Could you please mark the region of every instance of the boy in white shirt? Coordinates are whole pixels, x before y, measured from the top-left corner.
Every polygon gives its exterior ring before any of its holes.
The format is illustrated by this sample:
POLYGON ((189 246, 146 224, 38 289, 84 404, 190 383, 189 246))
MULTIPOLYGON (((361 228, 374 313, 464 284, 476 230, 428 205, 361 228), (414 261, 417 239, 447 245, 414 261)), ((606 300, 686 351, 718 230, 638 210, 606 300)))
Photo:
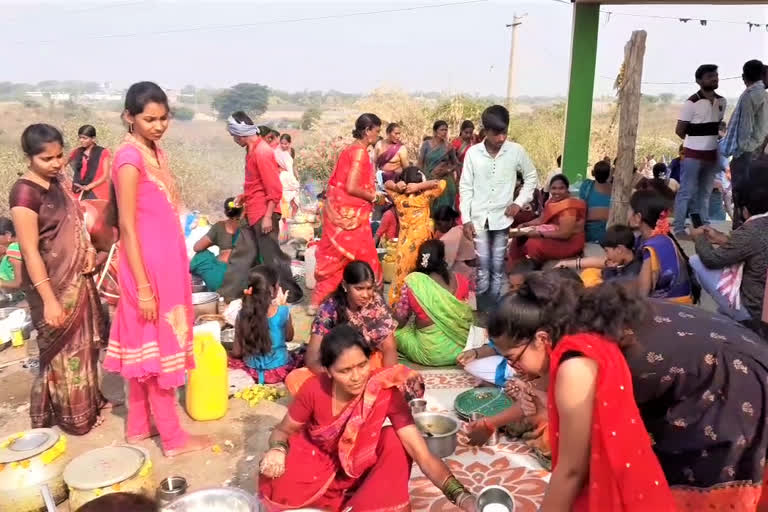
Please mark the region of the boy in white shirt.
POLYGON ((525 150, 518 144, 507 140, 509 113, 507 109, 499 104, 486 109, 481 116, 486 135, 484 141, 471 147, 466 154, 459 186, 461 199, 460 205, 464 234, 467 238, 474 240, 477 259, 476 276, 476 288, 479 310, 481 302, 487 302, 487 307, 495 304, 501 295, 509 230, 521 208, 532 200, 538 179, 537 171, 525 150), (523 186, 518 196, 514 197, 518 170, 523 174, 523 186))

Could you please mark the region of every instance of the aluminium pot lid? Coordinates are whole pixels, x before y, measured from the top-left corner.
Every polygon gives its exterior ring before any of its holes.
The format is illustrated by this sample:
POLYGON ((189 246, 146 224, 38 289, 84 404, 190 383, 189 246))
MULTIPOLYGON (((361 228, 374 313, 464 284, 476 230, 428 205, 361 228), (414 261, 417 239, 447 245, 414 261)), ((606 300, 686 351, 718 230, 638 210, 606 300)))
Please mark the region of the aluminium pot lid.
POLYGON ((64 469, 63 478, 68 486, 80 490, 91 490, 109 486, 126 481, 137 474, 149 458, 147 453, 138 447, 126 446, 109 446, 88 451, 74 458, 64 469))
POLYGON ((17 433, 0 439, 0 445, 5 445, 6 441, 12 439, 7 446, 0 448, 0 464, 5 464, 25 460, 36 456, 44 452, 55 445, 61 436, 57 432, 49 428, 38 428, 17 433))

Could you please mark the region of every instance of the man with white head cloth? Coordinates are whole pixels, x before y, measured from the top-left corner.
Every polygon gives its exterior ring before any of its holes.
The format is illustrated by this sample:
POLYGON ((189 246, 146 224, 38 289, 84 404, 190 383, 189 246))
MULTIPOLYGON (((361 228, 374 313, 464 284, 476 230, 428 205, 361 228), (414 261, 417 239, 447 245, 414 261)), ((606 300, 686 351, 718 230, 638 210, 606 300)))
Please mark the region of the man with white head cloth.
POLYGON ((280 277, 280 285, 284 291, 288 292, 288 302, 297 302, 302 299, 303 291, 293 278, 290 267, 290 259, 280 248, 278 241, 278 229, 280 217, 279 203, 282 196, 282 187, 279 175, 280 171, 273 150, 259 134, 259 129, 244 112, 239 111, 232 114, 228 120, 228 130, 237 144, 246 149, 244 192, 236 201, 244 205, 244 214, 224 280, 219 292, 228 302, 241 297, 248 286, 248 279, 251 268, 259 264, 273 265, 278 269, 280 277))

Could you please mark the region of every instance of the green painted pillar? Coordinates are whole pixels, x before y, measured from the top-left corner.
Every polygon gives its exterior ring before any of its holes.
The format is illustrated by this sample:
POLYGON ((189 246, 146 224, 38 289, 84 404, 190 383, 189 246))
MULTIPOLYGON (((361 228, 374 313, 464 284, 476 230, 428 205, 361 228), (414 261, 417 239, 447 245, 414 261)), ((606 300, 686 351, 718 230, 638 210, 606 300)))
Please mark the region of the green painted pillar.
POLYGON ((588 165, 593 97, 594 90, 598 36, 600 13, 600 5, 579 3, 573 5, 573 21, 571 59, 569 89, 566 113, 565 135, 563 157, 563 172, 573 181, 583 179, 588 165))

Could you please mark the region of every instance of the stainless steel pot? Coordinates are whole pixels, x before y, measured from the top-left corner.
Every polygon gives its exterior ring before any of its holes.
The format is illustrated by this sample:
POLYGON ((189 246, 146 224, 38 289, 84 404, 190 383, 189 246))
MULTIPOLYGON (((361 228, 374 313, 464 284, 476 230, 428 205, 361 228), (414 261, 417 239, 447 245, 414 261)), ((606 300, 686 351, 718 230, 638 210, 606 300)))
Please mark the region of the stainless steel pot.
POLYGON ((51 429, 33 429, 0 439, 0 509, 21 512, 31 512, 45 509, 45 503, 40 491, 41 485, 47 485, 55 502, 59 503, 67 499, 67 489, 62 476, 64 468, 68 461, 65 438, 51 429))
POLYGON ((185 495, 160 509, 164 512, 259 512, 259 501, 252 495, 242 490, 235 488, 215 488, 196 491, 185 495))
POLYGON ((157 489, 156 496, 158 502, 161 507, 168 505, 186 493, 188 486, 186 479, 179 476, 174 476, 163 479, 157 489))
POLYGON ((513 512, 515 508, 515 503, 513 497, 505 488, 498 486, 490 486, 483 489, 477 496, 477 510, 481 511, 485 510, 485 507, 496 509, 500 511, 513 512))
POLYGON ((459 421, 455 418, 446 414, 429 412, 425 412, 414 415, 414 420, 417 426, 421 431, 428 447, 433 454, 441 458, 447 457, 453 454, 457 446, 457 436, 460 426, 459 421))
POLYGON ((200 292, 192 294, 192 299, 195 317, 196 318, 202 315, 216 315, 218 312, 218 303, 219 295, 214 292, 200 292))

